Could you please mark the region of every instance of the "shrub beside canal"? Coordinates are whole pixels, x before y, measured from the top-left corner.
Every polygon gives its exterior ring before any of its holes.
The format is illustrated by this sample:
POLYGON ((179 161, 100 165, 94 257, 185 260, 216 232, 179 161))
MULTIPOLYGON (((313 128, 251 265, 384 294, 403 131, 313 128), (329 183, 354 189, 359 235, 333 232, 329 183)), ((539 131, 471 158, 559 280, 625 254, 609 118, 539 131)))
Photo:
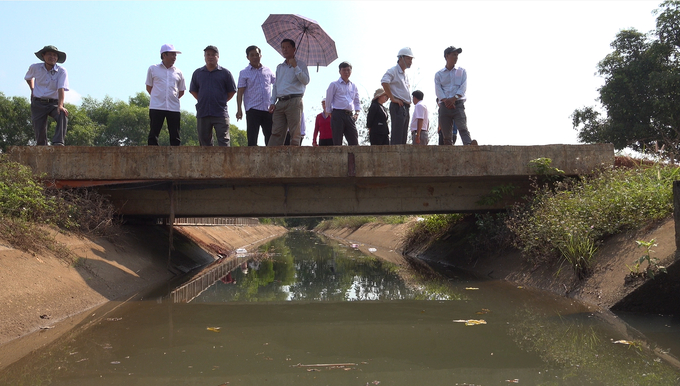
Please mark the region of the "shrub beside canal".
POLYGON ((672 183, 678 176, 679 167, 657 164, 632 168, 617 168, 606 170, 578 179, 568 179, 555 184, 539 187, 526 204, 514 208, 507 214, 506 225, 511 231, 514 245, 521 250, 526 258, 538 264, 562 258, 574 268, 581 277, 587 274, 596 252, 596 244, 606 237, 626 231, 641 228, 670 216, 673 211, 672 183))
POLYGON ((59 190, 45 187, 47 181, 33 173, 29 167, 10 161, 0 156, 0 237, 14 247, 25 251, 38 252, 47 249, 70 262, 70 254, 67 248, 56 242, 44 226, 48 226, 62 231, 111 236, 119 231, 114 216, 116 210, 106 199, 91 191, 82 189, 78 190, 73 189, 59 190))

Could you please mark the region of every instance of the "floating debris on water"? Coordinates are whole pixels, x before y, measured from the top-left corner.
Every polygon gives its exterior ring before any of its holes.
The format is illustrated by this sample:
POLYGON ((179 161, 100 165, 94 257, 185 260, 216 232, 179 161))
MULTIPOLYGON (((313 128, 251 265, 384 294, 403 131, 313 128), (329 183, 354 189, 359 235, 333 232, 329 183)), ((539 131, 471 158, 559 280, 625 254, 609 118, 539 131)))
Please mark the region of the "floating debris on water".
POLYGON ((372 253, 376 252, 378 250, 375 248, 368 248, 368 251, 372 253))
POLYGON ((466 326, 481 325, 486 324, 488 323, 484 320, 478 320, 471 319, 467 320, 453 320, 454 323, 465 323, 466 326))
POLYGON ((475 287, 467 287, 464 289, 469 290, 479 290, 479 288, 475 287))
POLYGON ((306 368, 307 371, 321 371, 319 368, 325 367, 328 370, 336 369, 351 370, 358 365, 355 363, 339 363, 317 364, 306 364, 299 363, 295 365, 291 365, 291 367, 297 367, 306 368))
POLYGON ((625 340, 618 340, 613 342, 615 344, 635 345, 635 343, 631 341, 625 340))
POLYGON ((221 332, 221 327, 207 327, 208 332, 209 331, 216 332, 221 332))

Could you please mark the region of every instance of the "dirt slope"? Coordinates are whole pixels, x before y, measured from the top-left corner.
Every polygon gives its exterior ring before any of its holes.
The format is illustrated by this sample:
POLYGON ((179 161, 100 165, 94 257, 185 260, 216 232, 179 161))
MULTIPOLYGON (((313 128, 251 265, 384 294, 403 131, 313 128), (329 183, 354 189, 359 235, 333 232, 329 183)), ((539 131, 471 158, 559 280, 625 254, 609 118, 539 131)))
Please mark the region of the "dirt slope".
MULTIPOLYGON (((79 258, 76 264, 71 265, 47 253, 38 255, 13 249, 0 241, 0 368, 36 348, 48 343, 78 323, 87 313, 83 312, 113 300, 123 300, 139 292, 161 284, 174 277, 178 269, 168 270, 169 236, 165 227, 126 227, 126 233, 113 243, 101 238, 85 238, 54 233, 55 239, 69 247, 79 258), (16 340, 29 334, 31 338, 16 340)), ((217 251, 227 251, 256 244, 287 232, 283 227, 258 225, 260 226, 184 226, 175 228, 172 261, 174 265, 189 268, 212 261, 217 251)))

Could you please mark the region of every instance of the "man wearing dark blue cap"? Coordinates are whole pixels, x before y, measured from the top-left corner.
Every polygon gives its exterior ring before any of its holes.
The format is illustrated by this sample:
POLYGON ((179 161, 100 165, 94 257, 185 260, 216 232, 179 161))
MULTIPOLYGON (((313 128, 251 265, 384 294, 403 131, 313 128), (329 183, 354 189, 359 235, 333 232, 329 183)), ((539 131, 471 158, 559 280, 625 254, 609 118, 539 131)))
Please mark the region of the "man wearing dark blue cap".
POLYGON ((455 67, 459 54, 463 49, 450 46, 445 49, 444 54, 446 62, 446 66, 435 74, 435 89, 436 95, 439 101, 439 123, 443 136, 444 145, 453 145, 456 139, 453 135, 454 131, 454 123, 458 130, 464 145, 477 145, 477 141, 472 139, 468 130, 464 104, 466 100, 467 76, 465 69, 460 67, 455 67))
POLYGON ((56 63, 64 63, 66 59, 66 53, 59 51, 55 46, 49 45, 35 53, 36 57, 43 62, 30 65, 25 77, 26 82, 31 90, 31 117, 35 135, 36 144, 42 146, 47 145, 47 137, 48 117, 52 117, 57 122, 55 133, 52 139, 52 145, 63 146, 67 129, 68 118, 68 110, 64 107, 65 91, 69 91, 68 75, 66 69, 56 63))

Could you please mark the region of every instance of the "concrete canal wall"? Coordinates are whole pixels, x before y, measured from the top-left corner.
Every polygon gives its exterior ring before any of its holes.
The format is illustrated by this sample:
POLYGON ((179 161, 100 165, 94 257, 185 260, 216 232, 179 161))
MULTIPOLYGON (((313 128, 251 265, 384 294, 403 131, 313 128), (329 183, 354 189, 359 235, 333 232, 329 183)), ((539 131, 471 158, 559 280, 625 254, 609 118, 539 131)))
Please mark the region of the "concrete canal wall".
MULTIPOLYGON (((169 237, 167 228, 160 226, 125 226, 125 233, 112 242, 99 238, 76 237, 54 232, 55 239, 67 247, 77 256, 76 264, 68 264, 48 253, 34 254, 13 249, 0 239, 0 368, 57 338, 61 334, 74 327, 90 313, 84 312, 113 300, 125 300, 140 292, 162 284, 175 276, 168 268, 169 237)), ((286 228, 269 225, 250 226, 175 226, 174 241, 176 247, 171 261, 188 266, 210 262, 217 250, 228 251, 242 247, 249 248, 285 233, 286 228)))

